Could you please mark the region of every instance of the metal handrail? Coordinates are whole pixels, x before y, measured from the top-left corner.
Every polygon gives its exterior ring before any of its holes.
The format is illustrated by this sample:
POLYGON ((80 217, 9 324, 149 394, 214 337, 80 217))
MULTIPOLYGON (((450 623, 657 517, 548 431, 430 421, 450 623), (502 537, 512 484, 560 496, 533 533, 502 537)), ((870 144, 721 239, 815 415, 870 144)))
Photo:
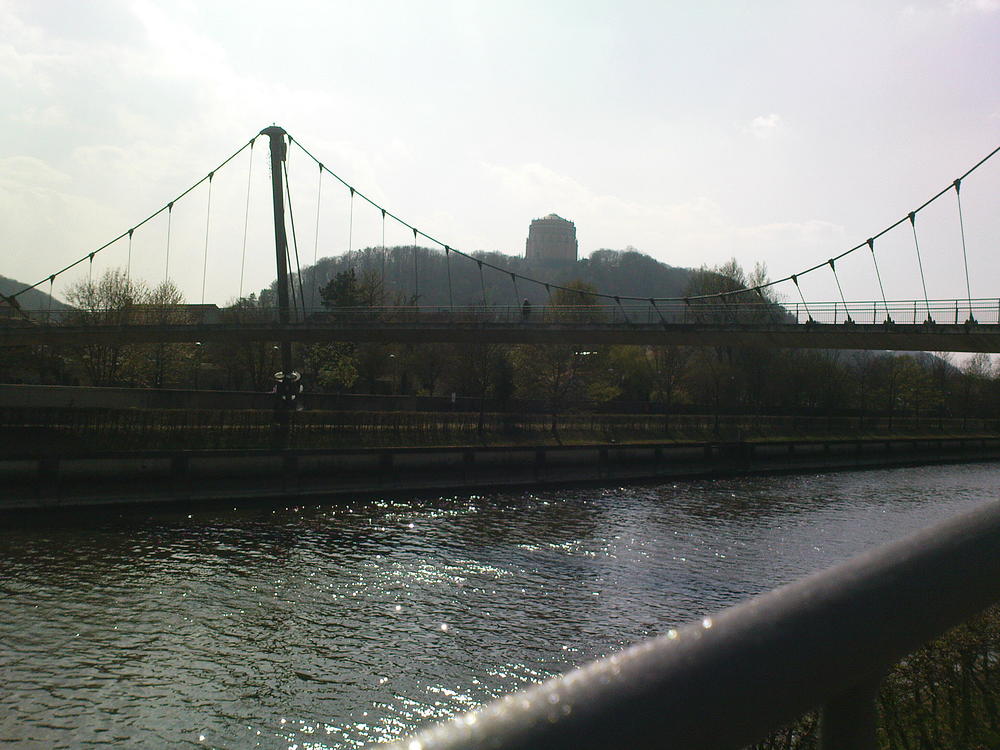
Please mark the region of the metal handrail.
POLYGON ((1000 599, 1000 502, 994 502, 708 617, 512 695, 393 744, 397 750, 498 750, 673 747, 689 750, 737 748, 749 745, 812 709, 821 708, 821 742, 824 750, 875 747, 875 697, 880 676, 907 654, 1000 599))
MULTIPOLYGON (((800 303, 727 302, 703 299, 689 304, 677 302, 651 304, 599 305, 537 305, 526 309, 521 305, 444 305, 311 308, 294 316, 296 322, 328 323, 335 324, 365 321, 392 323, 454 323, 539 325, 553 323, 571 324, 650 325, 704 324, 737 325, 776 323, 795 324, 886 324, 909 326, 976 322, 989 324, 1000 323, 1000 298, 967 299, 824 302, 810 302, 807 309, 800 303)), ((8 318, 40 325, 134 326, 176 324, 194 325, 223 322, 261 324, 278 322, 277 308, 220 308, 213 305, 177 305, 173 306, 131 305, 112 309, 17 309, 0 307, 0 319, 8 318)))

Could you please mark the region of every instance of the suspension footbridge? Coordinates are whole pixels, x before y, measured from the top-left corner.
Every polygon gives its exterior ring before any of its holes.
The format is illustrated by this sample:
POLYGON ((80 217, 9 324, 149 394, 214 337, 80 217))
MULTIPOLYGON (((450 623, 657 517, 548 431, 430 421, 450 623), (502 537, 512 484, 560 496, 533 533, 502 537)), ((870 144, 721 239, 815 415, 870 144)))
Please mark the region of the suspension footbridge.
MULTIPOLYGON (((280 341, 286 371, 291 369, 291 342, 351 342, 569 344, 582 347, 612 344, 1000 352, 1000 298, 974 298, 971 293, 962 188, 1000 149, 995 149, 928 200, 879 232, 839 254, 777 280, 686 297, 639 297, 608 290, 579 289, 517 272, 448 245, 400 218, 341 178, 279 126, 266 128, 183 193, 118 237, 1 301, 0 346, 223 341, 280 341), (95 257, 127 244, 126 275, 131 272, 134 236, 155 218, 167 215, 166 263, 169 268, 170 222, 176 205, 200 186, 207 185, 208 203, 201 291, 203 304, 207 278, 212 187, 217 175, 261 137, 269 143, 276 278, 276 303, 273 307, 225 311, 211 305, 122 304, 113 308, 27 310, 17 299, 34 287, 51 291, 58 280, 82 266, 91 276, 95 257), (315 289, 305 289, 287 170, 288 152, 295 147, 318 168, 320 201, 324 177, 348 193, 353 224, 355 202, 367 203, 381 216, 384 267, 386 222, 394 223, 413 236, 413 304, 326 308, 315 305, 315 289), (928 297, 917 217, 949 196, 954 200, 959 232, 953 244, 961 249, 966 295, 945 299, 928 297), (884 283, 897 269, 878 265, 881 242, 892 231, 912 233, 913 260, 919 271, 922 294, 906 300, 887 299, 884 283), (420 305, 417 242, 425 242, 440 249, 445 258, 448 304, 420 305), (880 294, 875 300, 847 300, 838 269, 849 256, 868 255, 880 294), (481 281, 482 295, 476 299, 456 299, 452 283, 452 265, 471 264, 481 281), (821 274, 832 276, 840 298, 831 302, 806 299, 803 281, 821 274), (487 292, 486 275, 499 276, 510 284, 510 300, 491 300, 487 292), (528 308, 519 303, 528 286, 543 291, 547 303, 528 308), (778 289, 783 289, 792 301, 779 302, 778 289)), ((248 176, 243 243, 244 256, 250 207, 250 181, 248 176)))

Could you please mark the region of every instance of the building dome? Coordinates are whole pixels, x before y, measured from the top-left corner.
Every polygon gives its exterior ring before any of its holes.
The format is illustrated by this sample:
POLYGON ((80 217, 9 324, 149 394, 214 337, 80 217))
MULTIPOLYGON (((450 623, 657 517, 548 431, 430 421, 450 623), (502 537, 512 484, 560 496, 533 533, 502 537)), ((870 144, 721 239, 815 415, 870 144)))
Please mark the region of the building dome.
POLYGON ((576 262, 578 253, 575 224, 553 213, 542 218, 533 220, 529 227, 525 258, 529 260, 548 262, 576 262))

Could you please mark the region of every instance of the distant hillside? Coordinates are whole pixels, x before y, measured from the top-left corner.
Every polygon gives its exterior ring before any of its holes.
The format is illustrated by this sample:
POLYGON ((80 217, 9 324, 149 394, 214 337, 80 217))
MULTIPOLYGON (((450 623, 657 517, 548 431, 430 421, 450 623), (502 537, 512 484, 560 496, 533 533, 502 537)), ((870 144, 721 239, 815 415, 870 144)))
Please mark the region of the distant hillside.
MULTIPOLYGON (((475 253, 474 257, 527 277, 558 284, 579 280, 593 285, 602 293, 647 297, 682 296, 695 272, 690 269, 672 267, 637 251, 598 250, 589 257, 570 264, 543 264, 499 253, 475 253)), ((413 247, 386 248, 384 266, 387 291, 409 302, 416 287, 421 305, 447 305, 449 301, 449 265, 443 251, 417 247, 416 280, 415 282, 413 247)), ((476 262, 453 255, 450 262, 452 296, 456 305, 481 305, 484 284, 489 304, 517 304, 527 298, 534 304, 544 304, 548 294, 543 286, 518 279, 516 289, 510 275, 483 267, 482 279, 476 262)), ((339 272, 352 268, 359 274, 367 269, 382 274, 383 257, 381 248, 367 248, 343 255, 321 259, 315 266, 302 268, 307 304, 310 304, 310 291, 324 285, 339 272)))
MULTIPOLYGON (((68 309, 70 306, 54 298, 50 298, 49 294, 39 289, 32 289, 18 296, 17 300, 23 310, 45 310, 50 309, 50 299, 51 301, 51 310, 68 309)), ((7 296, 19 292, 29 284, 0 275, 0 294, 7 296)))

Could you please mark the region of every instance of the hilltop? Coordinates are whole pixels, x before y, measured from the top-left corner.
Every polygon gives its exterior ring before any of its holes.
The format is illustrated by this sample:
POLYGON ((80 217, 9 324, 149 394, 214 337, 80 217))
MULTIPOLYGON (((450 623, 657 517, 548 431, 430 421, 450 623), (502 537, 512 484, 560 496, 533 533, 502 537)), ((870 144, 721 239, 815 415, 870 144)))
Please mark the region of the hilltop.
POLYGON ((476 252, 473 257, 506 270, 502 273, 484 266, 481 277, 478 263, 452 254, 450 264, 443 251, 416 247, 416 271, 414 267, 414 247, 387 247, 383 256, 382 248, 369 248, 322 259, 312 266, 302 268, 307 305, 310 300, 310 291, 324 285, 338 273, 352 268, 359 274, 368 271, 381 275, 384 267, 386 291, 412 303, 415 290, 420 305, 449 305, 449 264, 451 281, 451 295, 455 305, 482 305, 484 285, 489 304, 518 304, 526 298, 534 304, 544 304, 548 294, 542 285, 518 279, 515 286, 509 272, 546 282, 565 285, 573 281, 582 281, 605 293, 644 297, 683 296, 696 271, 668 265, 631 248, 623 251, 602 249, 579 261, 556 264, 534 262, 496 252, 476 252))
MULTIPOLYGON (((31 289, 20 295, 17 300, 23 310, 46 310, 51 308, 53 310, 68 309, 69 306, 39 289, 31 289)), ((0 294, 7 296, 17 293, 30 284, 0 275, 0 294)))

